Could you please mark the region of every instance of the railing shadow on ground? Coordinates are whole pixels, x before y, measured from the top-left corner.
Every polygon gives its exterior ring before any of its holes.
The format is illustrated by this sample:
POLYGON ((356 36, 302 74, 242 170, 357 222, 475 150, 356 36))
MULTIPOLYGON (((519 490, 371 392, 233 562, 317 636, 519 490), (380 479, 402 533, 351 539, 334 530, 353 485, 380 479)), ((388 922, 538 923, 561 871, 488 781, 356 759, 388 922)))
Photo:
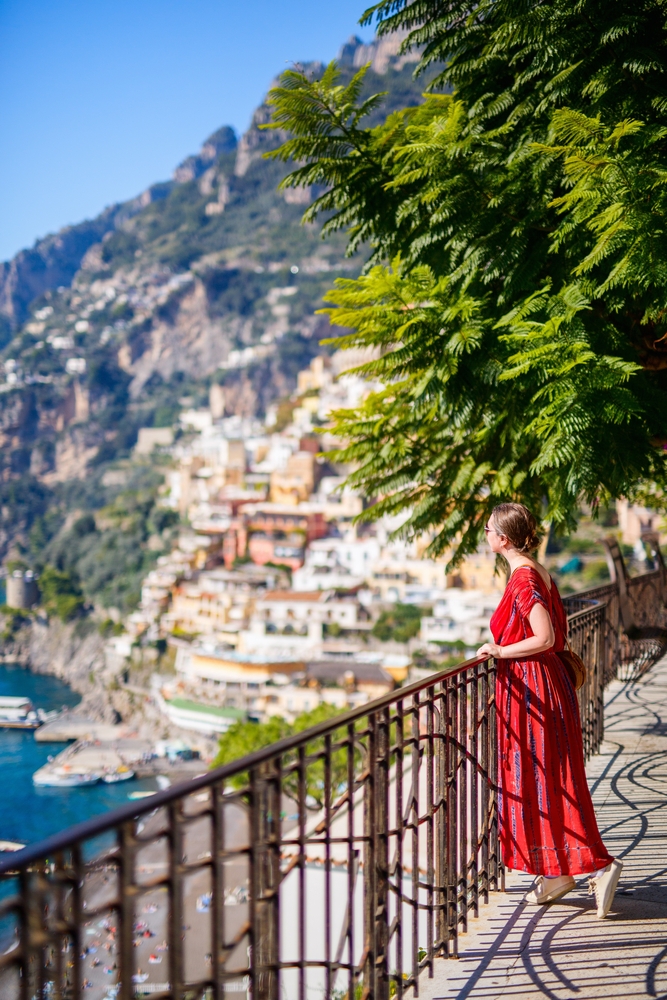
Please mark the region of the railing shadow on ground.
POLYGON ((582 877, 578 888, 552 907, 534 908, 523 904, 523 895, 530 883, 530 876, 509 878, 507 896, 497 897, 490 917, 474 926, 459 963, 439 963, 433 983, 422 980, 419 986, 424 997, 459 1000, 478 995, 493 1000, 510 992, 512 996, 539 996, 560 1000, 565 996, 664 996, 667 977, 665 939, 667 924, 667 871, 663 848, 667 835, 667 753, 660 721, 667 707, 667 661, 663 660, 659 671, 635 683, 617 684, 606 702, 604 755, 596 758, 589 772, 603 838, 613 854, 626 863, 611 913, 603 923, 596 919, 594 900, 586 895, 586 879, 582 877))
MULTIPOLYGON (((420 973, 432 974, 436 958, 457 956, 459 934, 495 890, 505 886, 497 833, 495 661, 474 658, 215 771, 63 832, 0 862, 5 897, 0 906, 0 996, 19 1000, 122 1000, 149 995, 179 1000, 252 994, 253 1000, 336 998, 379 1000, 418 993, 420 973)), ((654 571, 629 579, 619 552, 609 551, 616 576, 611 584, 566 598, 571 644, 587 664, 588 677, 578 694, 586 756, 596 753, 603 737, 603 691, 616 675, 639 676, 660 652, 653 633, 650 656, 642 635, 628 640, 628 628, 662 628, 666 575, 658 549, 654 571)))
MULTIPOLYGON (((603 922, 596 920, 594 900, 586 895, 586 878, 582 878, 577 889, 550 908, 537 908, 523 905, 523 896, 531 880, 529 876, 508 878, 507 894, 496 894, 484 920, 473 923, 458 963, 439 962, 433 980, 421 978, 420 995, 430 1000, 466 1000, 472 996, 496 1000, 511 993, 512 997, 545 997, 556 1000, 575 995, 586 997, 627 997, 664 996, 666 979, 667 881, 663 848, 667 832, 667 797, 664 792, 667 764, 663 737, 652 743, 652 718, 645 718, 646 726, 627 731, 619 711, 611 732, 605 736, 604 756, 594 759, 591 771, 603 838, 613 854, 625 862, 622 882, 609 917, 603 922)), ((638 685, 615 685, 613 701, 620 702, 635 692, 644 690, 664 707, 666 702, 666 666, 663 660, 657 687, 655 673, 638 685)))

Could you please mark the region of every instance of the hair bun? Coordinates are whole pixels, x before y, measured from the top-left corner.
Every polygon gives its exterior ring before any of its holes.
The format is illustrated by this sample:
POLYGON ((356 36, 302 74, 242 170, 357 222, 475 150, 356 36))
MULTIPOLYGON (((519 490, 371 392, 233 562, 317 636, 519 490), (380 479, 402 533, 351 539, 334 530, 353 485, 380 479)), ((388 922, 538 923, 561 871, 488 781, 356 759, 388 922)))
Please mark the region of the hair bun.
POLYGON ((541 540, 535 531, 531 531, 526 538, 524 544, 521 549, 521 551, 530 552, 538 548, 541 540))
POLYGON ((529 553, 537 549, 540 543, 540 537, 537 530, 537 522, 534 516, 524 505, 517 503, 505 503, 497 506, 493 509, 491 516, 498 531, 505 536, 516 550, 523 553, 529 553))

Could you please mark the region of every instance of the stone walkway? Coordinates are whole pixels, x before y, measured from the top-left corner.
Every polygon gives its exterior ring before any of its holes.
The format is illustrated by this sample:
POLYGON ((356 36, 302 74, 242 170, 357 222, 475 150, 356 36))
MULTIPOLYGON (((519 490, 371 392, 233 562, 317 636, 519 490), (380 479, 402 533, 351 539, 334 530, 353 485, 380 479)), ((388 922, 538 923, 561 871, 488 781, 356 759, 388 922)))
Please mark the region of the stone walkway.
POLYGON ((491 905, 482 908, 479 920, 471 919, 469 933, 460 937, 460 960, 438 961, 433 979, 421 978, 419 996, 425 1000, 465 1000, 506 1000, 542 996, 557 1000, 646 997, 667 1000, 667 657, 639 684, 624 686, 616 682, 608 688, 605 713, 605 743, 587 768, 600 828, 610 852, 623 860, 624 867, 612 910, 606 920, 598 920, 585 880, 579 881, 578 888, 550 907, 538 908, 521 902, 534 878, 517 873, 508 876, 506 894, 493 894, 491 905))

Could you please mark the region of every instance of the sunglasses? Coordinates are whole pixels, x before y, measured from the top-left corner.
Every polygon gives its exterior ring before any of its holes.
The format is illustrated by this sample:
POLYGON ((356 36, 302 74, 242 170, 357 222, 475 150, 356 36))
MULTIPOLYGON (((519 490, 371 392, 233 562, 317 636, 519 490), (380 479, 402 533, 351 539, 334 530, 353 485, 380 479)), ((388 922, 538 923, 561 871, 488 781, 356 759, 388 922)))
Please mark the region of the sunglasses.
POLYGON ((502 537, 506 537, 506 535, 505 535, 493 527, 491 527, 487 524, 484 528, 485 533, 487 533, 487 534, 492 531, 502 537))

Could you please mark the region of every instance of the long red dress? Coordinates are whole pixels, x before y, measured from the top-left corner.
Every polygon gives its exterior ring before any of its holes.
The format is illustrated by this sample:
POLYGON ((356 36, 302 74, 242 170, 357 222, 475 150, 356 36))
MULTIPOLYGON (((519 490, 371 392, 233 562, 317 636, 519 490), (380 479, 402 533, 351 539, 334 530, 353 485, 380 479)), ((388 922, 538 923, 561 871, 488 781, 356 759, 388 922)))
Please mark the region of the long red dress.
POLYGON ((498 660, 497 699, 499 769, 499 832, 503 861, 509 869, 548 876, 584 874, 605 867, 612 859, 601 840, 585 773, 577 695, 555 651, 564 649, 568 618, 553 580, 550 591, 538 572, 527 565, 513 571, 502 599, 489 624, 496 643, 505 647, 533 635, 528 618, 533 605, 540 602, 550 614, 556 638, 551 650, 523 658, 498 660))

